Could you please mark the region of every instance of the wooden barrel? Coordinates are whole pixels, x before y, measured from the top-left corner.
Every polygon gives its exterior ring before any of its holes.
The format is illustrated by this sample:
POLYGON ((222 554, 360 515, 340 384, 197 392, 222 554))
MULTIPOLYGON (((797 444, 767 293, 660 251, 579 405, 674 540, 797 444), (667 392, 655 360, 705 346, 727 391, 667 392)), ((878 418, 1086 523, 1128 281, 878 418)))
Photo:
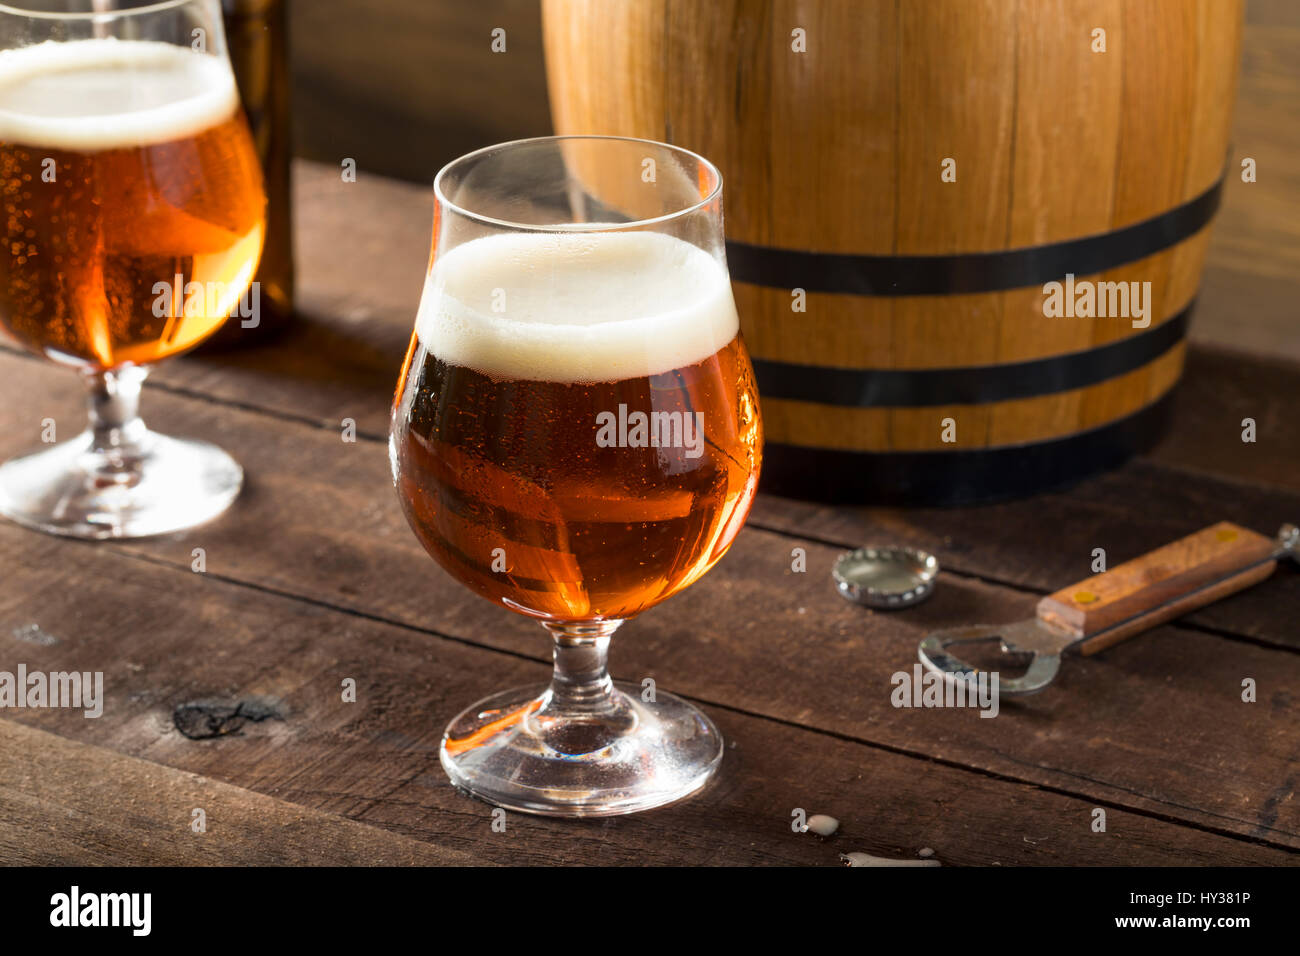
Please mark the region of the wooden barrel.
POLYGON ((1240 41, 1241 3, 1225 0, 543 0, 549 90, 556 132, 617 134, 668 141, 702 153, 722 169, 729 262, 744 334, 755 363, 767 435, 764 488, 808 497, 869 502, 952 503, 1031 493, 1112 466, 1158 438, 1183 363, 1184 338, 1225 170, 1240 41))

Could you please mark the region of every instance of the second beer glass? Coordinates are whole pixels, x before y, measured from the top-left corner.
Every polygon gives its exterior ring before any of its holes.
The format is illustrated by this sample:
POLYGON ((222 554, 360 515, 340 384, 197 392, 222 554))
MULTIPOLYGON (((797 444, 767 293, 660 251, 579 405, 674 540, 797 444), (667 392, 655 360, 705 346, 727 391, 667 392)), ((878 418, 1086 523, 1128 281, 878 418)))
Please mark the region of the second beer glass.
POLYGON ((255 308, 256 297, 247 297, 262 247, 266 210, 262 177, 231 73, 217 0, 25 0, 20 4, 0 3, 0 182, 5 204, 0 251, 0 325, 29 350, 79 372, 87 391, 90 427, 81 435, 0 465, 0 514, 35 529, 80 538, 136 538, 188 529, 223 513, 242 485, 242 469, 225 451, 205 442, 172 438, 147 430, 137 411, 142 382, 151 366, 198 344, 218 329, 235 306, 255 308))
POLYGON ((454 161, 437 176, 434 255, 395 402, 390 447, 395 482, 407 519, 428 552, 452 575, 485 598, 542 622, 553 638, 555 671, 550 685, 503 692, 469 707, 445 731, 440 758, 453 782, 496 804, 523 811, 576 816, 624 813, 669 803, 702 787, 722 757, 722 737, 704 713, 668 693, 612 683, 605 666, 610 637, 620 624, 695 582, 722 557, 745 520, 756 490, 762 438, 754 376, 742 342, 725 264, 720 175, 706 160, 682 149, 646 141, 608 137, 553 137, 494 146, 454 161))

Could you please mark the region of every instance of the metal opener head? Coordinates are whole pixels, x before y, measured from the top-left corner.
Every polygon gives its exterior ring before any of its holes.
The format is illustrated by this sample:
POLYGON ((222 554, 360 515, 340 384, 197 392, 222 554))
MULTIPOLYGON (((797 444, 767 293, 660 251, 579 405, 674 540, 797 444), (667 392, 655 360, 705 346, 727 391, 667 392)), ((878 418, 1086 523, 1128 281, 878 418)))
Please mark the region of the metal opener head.
POLYGON ((1003 695, 1028 695, 1041 690, 1054 680, 1060 666, 1060 653, 1076 639, 1067 632, 1056 630, 1035 618, 1003 626, 972 626, 937 632, 926 637, 919 646, 919 658, 929 670, 948 679, 974 681, 982 670, 947 650, 954 646, 998 642, 1003 654, 1029 657, 1028 666, 1019 677, 1007 678, 999 675, 998 691, 1003 695))

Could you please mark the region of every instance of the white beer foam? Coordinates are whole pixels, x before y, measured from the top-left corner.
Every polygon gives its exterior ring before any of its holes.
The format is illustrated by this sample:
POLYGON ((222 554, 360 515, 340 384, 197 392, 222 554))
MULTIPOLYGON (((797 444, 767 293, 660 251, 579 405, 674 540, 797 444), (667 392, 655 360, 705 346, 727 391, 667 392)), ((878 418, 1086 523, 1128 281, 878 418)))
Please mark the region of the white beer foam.
POLYGON ((239 103, 233 74, 226 59, 161 42, 99 38, 66 42, 49 41, 0 53, 0 140, 32 147, 92 151, 171 141, 194 135, 230 119, 239 103))
POLYGON ((606 382, 659 374, 703 361, 733 340, 739 329, 727 271, 711 256, 690 243, 662 233, 565 232, 502 234, 472 240, 438 256, 428 276, 415 329, 422 344, 442 361, 476 370, 495 378, 574 383, 606 382))

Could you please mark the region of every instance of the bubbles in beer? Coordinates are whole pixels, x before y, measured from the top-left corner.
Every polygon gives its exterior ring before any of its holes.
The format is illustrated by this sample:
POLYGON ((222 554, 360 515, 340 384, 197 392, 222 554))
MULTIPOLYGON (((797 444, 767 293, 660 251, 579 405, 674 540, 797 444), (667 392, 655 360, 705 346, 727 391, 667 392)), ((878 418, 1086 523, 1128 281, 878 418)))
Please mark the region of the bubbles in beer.
POLYGON ((226 59, 159 42, 105 38, 41 44, 0 52, 0 188, 4 195, 3 250, 0 254, 0 321, 25 345, 61 362, 103 368, 152 362, 190 347, 219 327, 247 289, 261 250, 266 212, 260 170, 239 105, 233 76, 226 59))
POLYGON ((710 255, 685 241, 660 233, 563 233, 502 235, 470 241, 438 257, 432 270, 395 408, 391 455, 406 516, 425 547, 447 570, 484 596, 520 613, 551 620, 596 620, 634 616, 692 583, 721 557, 741 527, 755 492, 761 436, 752 370, 742 345, 726 272, 710 255), (623 428, 637 418, 651 423, 652 441, 623 428), (495 570, 490 557, 498 547, 508 556, 508 568, 495 570), (617 441, 603 430, 618 422, 617 441))

